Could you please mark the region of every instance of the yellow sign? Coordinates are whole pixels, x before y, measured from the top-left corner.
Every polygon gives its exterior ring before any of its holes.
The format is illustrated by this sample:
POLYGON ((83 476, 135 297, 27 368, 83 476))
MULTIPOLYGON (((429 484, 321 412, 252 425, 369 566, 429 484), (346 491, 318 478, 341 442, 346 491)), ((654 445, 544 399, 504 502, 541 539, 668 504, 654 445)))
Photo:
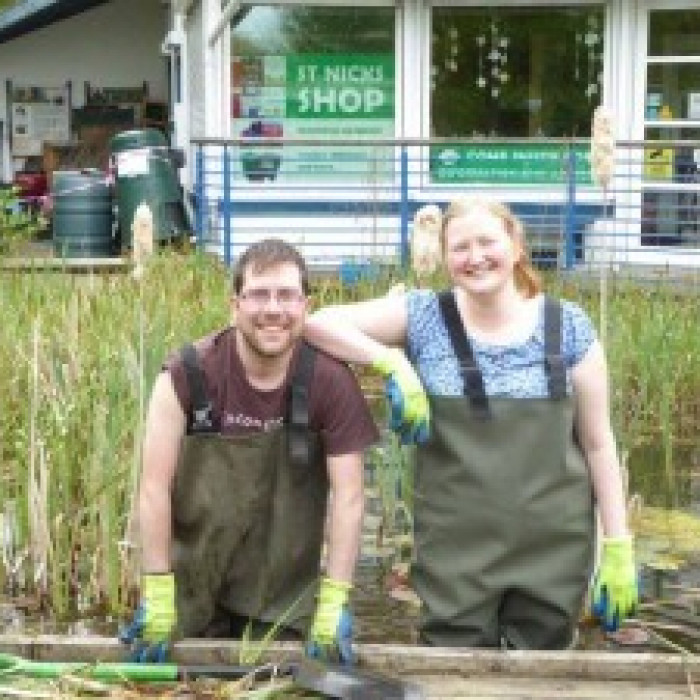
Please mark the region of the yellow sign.
POLYGON ((673 177, 673 162, 674 150, 671 148, 646 148, 644 156, 644 175, 646 180, 660 180, 671 181, 673 177))

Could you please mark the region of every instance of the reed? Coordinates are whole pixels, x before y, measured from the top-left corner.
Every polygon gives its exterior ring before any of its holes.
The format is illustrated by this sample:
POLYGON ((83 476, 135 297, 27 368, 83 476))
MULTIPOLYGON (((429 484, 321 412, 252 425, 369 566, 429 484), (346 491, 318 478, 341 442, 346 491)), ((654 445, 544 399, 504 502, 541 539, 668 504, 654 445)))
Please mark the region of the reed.
MULTIPOLYGON (((218 260, 196 253, 185 255, 163 252, 148 260, 139 279, 124 274, 86 275, 38 271, 0 273, 0 312, 4 321, 0 341, 0 527, 1 581, 7 592, 30 594, 59 618, 94 612, 121 614, 134 598, 136 574, 133 504, 138 477, 144 411, 151 384, 165 357, 184 343, 228 322, 229 273, 218 260)), ((687 505, 688 493, 683 475, 700 442, 700 335, 697 331, 698 286, 679 292, 675 285, 661 281, 650 288, 613 276, 608 279, 606 346, 612 379, 613 418, 621 446, 630 456, 631 485, 653 500, 663 482, 663 506, 687 505), (644 449, 656 450, 653 461, 641 456, 644 449)), ((374 461, 388 525, 400 539, 410 525, 411 454, 389 441, 367 458, 374 461)), ((410 275, 389 267, 348 286, 329 275, 314 278, 313 305, 340 303, 385 293, 396 283, 414 284, 410 275)), ((546 281, 549 289, 583 304, 595 320, 600 314, 599 287, 555 278, 546 281)), ((368 393, 380 393, 381 385, 370 374, 359 375, 368 393)))
MULTIPOLYGON (((690 461, 700 445, 700 336, 698 332, 697 309, 700 287, 693 283, 683 286, 670 274, 641 284, 633 279, 618 276, 613 282, 606 301, 609 320, 605 347, 611 375, 611 407, 614 426, 621 451, 629 453, 632 490, 640 489, 640 479, 647 476, 639 469, 635 469, 635 461, 646 462, 645 453, 652 452, 657 462, 654 476, 656 483, 653 489, 643 489, 647 495, 669 507, 682 505, 678 480, 690 469, 690 461)), ((603 300, 585 290, 579 290, 578 298, 594 317, 603 300)))

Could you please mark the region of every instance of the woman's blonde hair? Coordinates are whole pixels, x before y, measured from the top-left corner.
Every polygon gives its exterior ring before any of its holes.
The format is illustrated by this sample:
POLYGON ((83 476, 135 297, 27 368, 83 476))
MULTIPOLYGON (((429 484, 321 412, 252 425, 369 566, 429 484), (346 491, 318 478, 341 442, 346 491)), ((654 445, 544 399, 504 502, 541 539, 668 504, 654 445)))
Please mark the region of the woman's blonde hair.
POLYGON ((520 219, 516 217, 508 206, 499 202, 477 197, 461 197, 452 201, 448 206, 443 216, 441 232, 441 244, 443 252, 443 258, 446 248, 446 230, 449 222, 453 219, 467 215, 477 210, 482 210, 501 220, 507 233, 520 253, 514 267, 514 276, 517 289, 528 298, 535 296, 542 290, 542 284, 540 276, 532 265, 528 252, 524 227, 520 219))

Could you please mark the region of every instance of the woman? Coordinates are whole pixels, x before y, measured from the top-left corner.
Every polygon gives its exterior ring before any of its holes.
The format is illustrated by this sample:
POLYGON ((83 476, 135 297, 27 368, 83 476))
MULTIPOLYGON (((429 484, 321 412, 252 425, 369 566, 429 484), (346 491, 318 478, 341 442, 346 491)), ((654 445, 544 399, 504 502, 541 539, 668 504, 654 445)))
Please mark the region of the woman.
POLYGON ((420 290, 350 305, 324 308, 306 321, 305 334, 310 341, 349 361, 369 363, 395 380, 406 373, 388 346, 404 346, 430 398, 431 437, 418 448, 414 501, 415 558, 412 581, 423 605, 420 631, 423 642, 435 645, 554 649, 571 645, 587 588, 593 557, 594 529, 593 501, 597 501, 604 536, 593 598, 594 611, 610 631, 635 609, 637 595, 632 543, 627 526, 623 485, 609 416, 607 371, 603 350, 585 313, 575 304, 543 296, 538 277, 527 259, 523 226, 506 206, 482 200, 459 199, 447 208, 440 232, 443 259, 453 288, 443 293, 420 290))

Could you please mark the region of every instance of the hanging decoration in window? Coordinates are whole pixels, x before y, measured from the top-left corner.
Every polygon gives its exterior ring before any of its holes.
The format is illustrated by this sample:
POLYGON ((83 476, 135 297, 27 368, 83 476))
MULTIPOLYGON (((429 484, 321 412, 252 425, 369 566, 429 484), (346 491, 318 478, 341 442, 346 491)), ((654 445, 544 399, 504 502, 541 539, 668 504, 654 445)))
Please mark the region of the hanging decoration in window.
POLYGON ((458 69, 457 58, 459 54, 459 30, 455 27, 450 27, 448 31, 448 38, 445 65, 445 69, 451 72, 457 72, 458 69))
POLYGON ((494 100, 498 100, 504 85, 508 82, 510 76, 507 70, 509 39, 506 35, 502 34, 496 21, 492 19, 489 28, 488 32, 477 35, 475 39, 478 50, 478 73, 476 84, 478 88, 488 91, 494 100))
POLYGON ((603 76, 602 71, 602 36, 597 17, 593 15, 589 15, 586 20, 585 31, 577 32, 575 36, 575 59, 574 76, 577 81, 585 80, 585 95, 591 103, 601 92, 603 76))

